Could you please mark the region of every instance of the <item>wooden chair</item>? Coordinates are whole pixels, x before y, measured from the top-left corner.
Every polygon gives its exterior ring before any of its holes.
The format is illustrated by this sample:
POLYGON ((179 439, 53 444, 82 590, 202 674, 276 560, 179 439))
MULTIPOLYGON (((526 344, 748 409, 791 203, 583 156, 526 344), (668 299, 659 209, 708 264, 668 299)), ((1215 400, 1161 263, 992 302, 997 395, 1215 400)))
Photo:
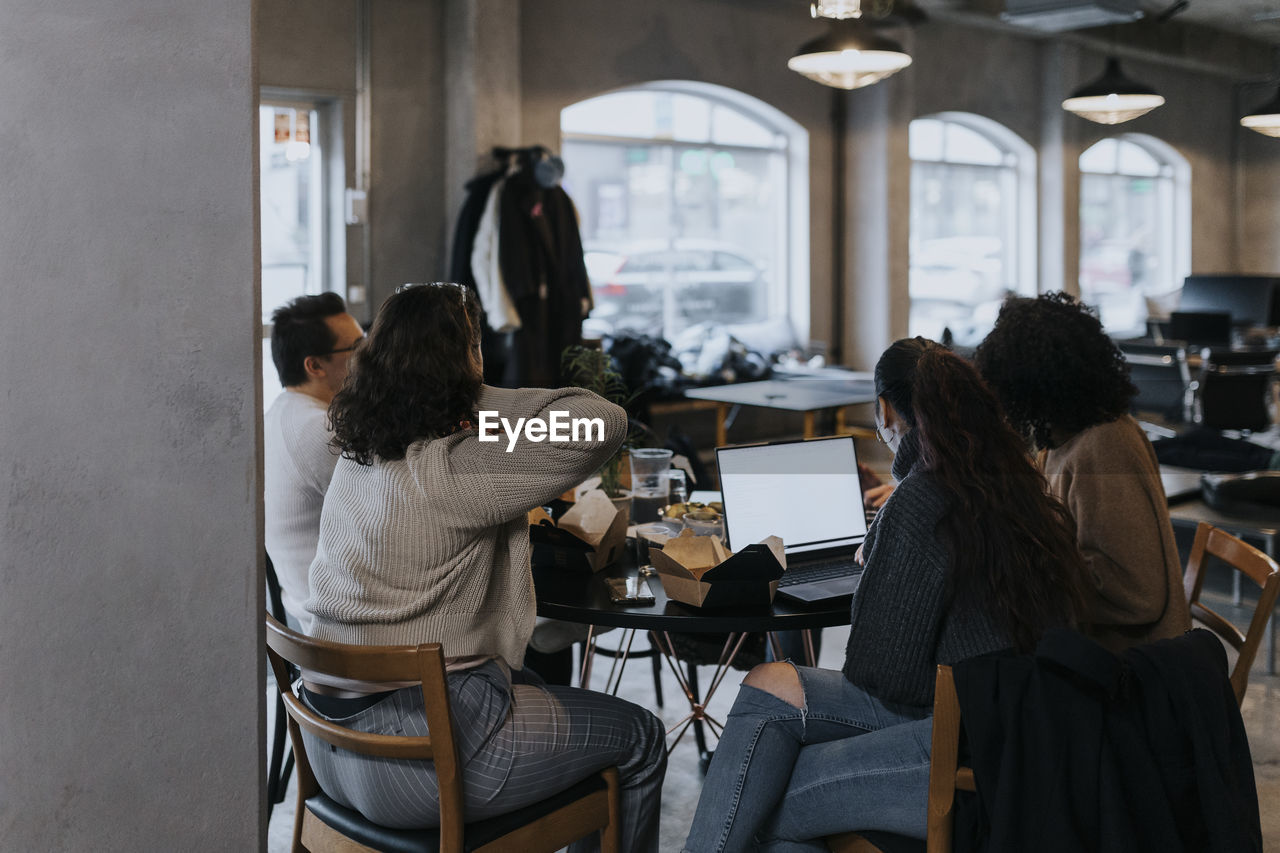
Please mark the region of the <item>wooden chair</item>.
POLYGON ((936 674, 927 821, 927 838, 926 842, 882 832, 846 833, 825 838, 828 847, 836 853, 951 853, 953 839, 955 796, 956 790, 976 792, 973 770, 959 766, 960 712, 951 666, 938 666, 936 674))
POLYGON ((1201 522, 1198 526, 1184 577, 1184 585, 1192 616, 1237 650, 1238 654, 1230 679, 1238 702, 1242 702, 1251 668, 1259 645, 1265 634, 1280 588, 1280 567, 1275 560, 1256 548, 1206 522, 1201 522), (1231 566, 1260 587, 1259 597, 1248 631, 1244 633, 1200 601, 1207 561, 1206 556, 1214 556, 1231 566))
POLYGON ((298 776, 298 799, 292 851, 316 853, 416 853, 424 851, 493 853, 514 850, 529 853, 556 850, 600 830, 605 853, 620 853, 618 771, 607 769, 539 803, 491 819, 464 823, 462 780, 445 677, 443 653, 439 644, 380 647, 345 645, 310 639, 291 630, 267 614, 266 649, 286 709, 298 776), (440 791, 441 824, 438 829, 401 830, 383 827, 330 799, 319 787, 306 752, 302 728, 336 748, 379 757, 434 761, 440 791), (315 714, 289 690, 288 669, 290 663, 306 672, 326 673, 334 677, 379 682, 419 682, 423 694, 430 737, 377 735, 354 731, 315 714))

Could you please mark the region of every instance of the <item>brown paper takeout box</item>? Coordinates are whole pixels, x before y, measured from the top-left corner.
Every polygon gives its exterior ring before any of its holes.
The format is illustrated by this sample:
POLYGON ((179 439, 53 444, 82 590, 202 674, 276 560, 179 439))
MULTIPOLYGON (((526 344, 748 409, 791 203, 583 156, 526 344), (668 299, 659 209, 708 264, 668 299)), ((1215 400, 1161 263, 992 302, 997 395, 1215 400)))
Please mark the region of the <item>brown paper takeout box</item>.
POLYGON ((651 549, 650 555, 668 598, 693 606, 709 608, 713 607, 767 605, 771 603, 784 573, 786 563, 782 540, 772 535, 759 543, 747 546, 736 553, 728 551, 717 536, 696 537, 691 530, 684 530, 680 536, 668 540, 662 550, 651 549))
POLYGON ((570 509, 554 521, 541 507, 529 511, 530 538, 533 549, 532 560, 535 565, 553 565, 565 568, 586 567, 593 571, 598 571, 615 562, 621 554, 625 541, 628 519, 628 509, 616 507, 603 491, 597 489, 582 494, 570 509))

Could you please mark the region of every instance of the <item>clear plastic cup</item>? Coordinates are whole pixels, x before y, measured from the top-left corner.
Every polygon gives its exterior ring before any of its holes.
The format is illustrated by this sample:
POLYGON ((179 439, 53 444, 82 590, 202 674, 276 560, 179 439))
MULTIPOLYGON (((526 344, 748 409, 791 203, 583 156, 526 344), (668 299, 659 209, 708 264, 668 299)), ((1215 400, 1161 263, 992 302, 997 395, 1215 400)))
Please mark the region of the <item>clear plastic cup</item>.
POLYGON ((652 564, 650 553, 652 548, 661 546, 655 546, 652 540, 653 537, 668 537, 679 531, 674 531, 671 525, 660 523, 644 524, 637 526, 635 533, 636 552, 638 572, 641 576, 649 576, 655 574, 656 570, 652 564))
POLYGON ((632 485, 632 521, 638 525, 659 520, 661 508, 668 504, 670 483, 670 465, 673 454, 670 449, 648 448, 639 448, 629 451, 632 485))
POLYGON ((669 495, 669 499, 670 504, 684 503, 688 501, 688 487, 686 475, 684 470, 679 468, 672 468, 669 473, 669 480, 670 486, 669 495))

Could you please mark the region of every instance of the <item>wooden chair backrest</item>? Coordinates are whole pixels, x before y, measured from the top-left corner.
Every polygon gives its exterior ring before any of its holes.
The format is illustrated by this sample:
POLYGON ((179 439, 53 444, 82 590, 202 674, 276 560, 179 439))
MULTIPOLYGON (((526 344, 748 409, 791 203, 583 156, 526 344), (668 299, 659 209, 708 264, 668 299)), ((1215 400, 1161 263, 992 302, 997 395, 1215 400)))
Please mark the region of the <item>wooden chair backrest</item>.
POLYGON ((976 790, 972 769, 959 766, 960 722, 960 710, 951 666, 939 665, 936 672, 927 821, 927 853, 950 853, 953 844, 955 792, 959 790, 972 792, 976 790))
MULTIPOLYGON (((931 761, 927 813, 926 853, 951 853, 953 844, 955 797, 956 790, 976 792, 973 770, 959 766, 960 710, 951 666, 939 665, 936 670, 931 753, 931 761)), ((857 832, 847 832, 825 838, 828 849, 836 853, 881 853, 880 848, 857 832)))
POLYGON ((1198 527, 1184 576, 1184 586, 1192 616, 1237 650, 1238 656, 1230 678, 1238 702, 1242 702, 1250 670, 1280 591, 1280 564, 1260 550, 1204 521, 1198 527), (1242 633, 1230 622, 1200 601, 1208 556, 1217 557, 1244 575, 1260 588, 1259 599, 1247 632, 1242 633))
POLYGON ((303 800, 320 792, 299 731, 300 727, 337 748, 378 757, 433 760, 439 785, 441 813, 441 849, 461 849, 463 818, 460 771, 445 679, 444 657, 439 643, 412 646, 354 646, 313 639, 295 632, 266 613, 266 642, 268 655, 288 716, 290 737, 294 747, 300 789, 299 809, 303 800), (289 664, 307 673, 322 673, 338 678, 370 682, 419 683, 422 688, 430 737, 389 736, 359 732, 326 720, 304 705, 290 689, 289 664))

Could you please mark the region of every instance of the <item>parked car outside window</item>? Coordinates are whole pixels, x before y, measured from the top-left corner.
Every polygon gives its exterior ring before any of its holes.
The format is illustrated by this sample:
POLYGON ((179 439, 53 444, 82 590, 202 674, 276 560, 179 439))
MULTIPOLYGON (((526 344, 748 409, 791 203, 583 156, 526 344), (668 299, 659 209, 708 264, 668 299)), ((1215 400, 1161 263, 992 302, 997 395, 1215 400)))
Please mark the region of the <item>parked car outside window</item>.
POLYGON ((673 241, 634 242, 621 246, 590 244, 586 247, 585 260, 595 303, 592 320, 607 324, 609 332, 626 330, 655 335, 674 335, 693 324, 709 321, 732 325, 765 319, 767 281, 765 268, 734 245, 712 240, 680 239, 673 241))

